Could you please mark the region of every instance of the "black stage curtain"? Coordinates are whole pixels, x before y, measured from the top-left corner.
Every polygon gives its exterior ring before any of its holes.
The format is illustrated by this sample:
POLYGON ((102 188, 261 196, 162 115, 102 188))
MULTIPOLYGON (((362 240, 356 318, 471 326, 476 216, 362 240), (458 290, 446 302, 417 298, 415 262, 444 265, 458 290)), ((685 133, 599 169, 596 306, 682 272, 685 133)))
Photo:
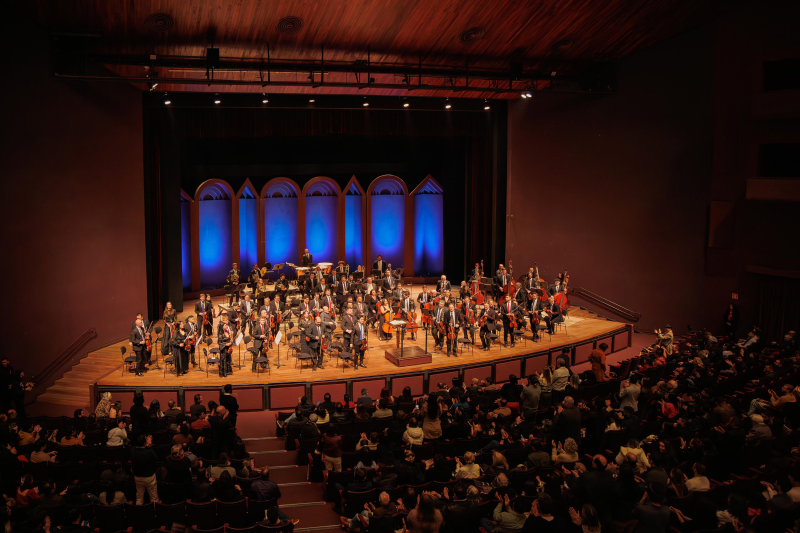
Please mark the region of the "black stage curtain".
POLYGON ((781 341, 785 333, 791 330, 796 330, 800 324, 800 279, 763 275, 756 275, 757 281, 757 310, 758 322, 768 341, 781 341))

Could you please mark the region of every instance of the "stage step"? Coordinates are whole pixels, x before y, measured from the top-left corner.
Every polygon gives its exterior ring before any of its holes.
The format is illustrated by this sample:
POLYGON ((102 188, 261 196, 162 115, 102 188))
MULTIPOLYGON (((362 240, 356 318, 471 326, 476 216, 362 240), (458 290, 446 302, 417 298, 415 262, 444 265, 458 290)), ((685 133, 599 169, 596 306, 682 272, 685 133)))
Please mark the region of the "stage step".
POLYGON ((73 394, 54 393, 49 391, 37 397, 37 402, 54 403, 52 404, 66 405, 78 407, 86 407, 88 404, 88 386, 85 396, 86 397, 73 394))

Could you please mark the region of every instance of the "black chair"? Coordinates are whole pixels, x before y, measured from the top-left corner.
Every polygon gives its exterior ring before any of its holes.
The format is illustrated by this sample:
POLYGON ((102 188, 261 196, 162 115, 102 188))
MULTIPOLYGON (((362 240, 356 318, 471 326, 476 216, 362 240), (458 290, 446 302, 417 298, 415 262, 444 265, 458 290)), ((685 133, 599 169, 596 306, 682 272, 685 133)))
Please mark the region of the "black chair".
MULTIPOLYGON (((207 350, 204 347, 203 350, 206 361, 206 372, 208 376, 209 365, 217 365, 218 371, 219 372, 220 359, 219 355, 220 351, 218 347, 210 350, 212 355, 209 357, 207 350)), ((211 339, 210 338, 206 340, 210 343, 211 339)))
POLYGON ((93 508, 94 515, 100 527, 100 533, 115 533, 125 529, 125 504, 118 504, 109 506, 101 505, 94 505, 93 508))
POLYGON ((271 375, 271 370, 269 365, 269 361, 267 357, 259 354, 259 351, 254 347, 250 347, 247 351, 251 353, 251 355, 253 362, 256 366, 257 375, 259 374, 263 363, 266 365, 265 367, 269 375, 271 375))
POLYGON ((269 508, 278 506, 278 502, 277 498, 272 500, 262 501, 252 500, 248 500, 248 514, 250 523, 260 522, 266 520, 266 512, 269 508))
POLYGON ((296 367, 299 360, 300 364, 300 372, 302 372, 303 366, 303 362, 308 362, 307 367, 312 364, 313 360, 313 356, 307 352, 298 352, 296 360, 296 367))
MULTIPOLYGON (((219 521, 224 524, 236 527, 245 527, 252 524, 248 521, 247 506, 248 501, 244 498, 237 502, 227 502, 217 501, 217 513, 219 521)), ((244 492, 244 487, 241 488, 244 492)))
POLYGON ((138 505, 133 505, 129 503, 125 503, 125 513, 128 526, 133 528, 134 531, 151 531, 157 528, 156 514, 154 504, 138 505))
POLYGON ((201 529, 196 526, 198 525, 192 525, 191 530, 192 532, 201 533, 225 533, 225 525, 214 528, 210 529, 204 529, 206 528, 201 529))
POLYGON ((276 525, 269 525, 265 523, 258 524, 258 533, 292 533, 294 529, 294 524, 291 522, 282 522, 276 525))
POLYGON ((168 529, 172 529, 173 523, 182 524, 186 524, 186 519, 185 502, 183 502, 172 504, 165 504, 157 501, 155 505, 156 515, 156 522, 159 527, 164 527, 168 529))
POLYGON ((128 371, 131 371, 130 365, 136 365, 137 359, 135 355, 132 355, 125 358, 125 354, 127 350, 127 346, 121 346, 120 348, 123 361, 122 367, 122 371, 121 375, 125 375, 125 369, 126 363, 128 366, 128 371))
POLYGON ((195 503, 190 500, 185 501, 186 515, 186 524, 192 526, 201 525, 206 528, 211 527, 217 527, 218 522, 216 510, 216 501, 212 501, 203 503, 195 503))
POLYGON ((344 516, 352 516, 364 509, 364 505, 368 503, 375 503, 378 494, 374 488, 367 491, 359 492, 349 491, 347 497, 340 493, 342 510, 345 510, 344 516))

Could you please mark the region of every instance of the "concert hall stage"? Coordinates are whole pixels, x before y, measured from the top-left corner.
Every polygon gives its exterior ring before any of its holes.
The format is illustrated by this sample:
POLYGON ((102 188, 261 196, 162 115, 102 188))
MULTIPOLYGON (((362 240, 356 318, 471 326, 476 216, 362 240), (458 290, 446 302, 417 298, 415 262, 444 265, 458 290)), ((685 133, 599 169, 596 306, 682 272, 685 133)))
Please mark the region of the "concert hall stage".
MULTIPOLYGON (((432 354, 432 362, 421 366, 398 367, 386 359, 384 350, 396 348, 396 340, 380 341, 372 329, 365 361, 368 368, 355 370, 349 365, 342 370, 336 357, 325 361, 325 370, 302 369, 285 345, 281 344, 280 361, 284 366, 275 369, 277 350, 271 350, 272 373, 252 374, 249 354, 242 348, 240 369, 238 349, 233 350, 233 375, 223 379, 218 376, 216 366, 211 367, 207 377, 206 372, 193 372, 181 377, 152 368, 141 378, 127 372, 123 373, 120 365, 110 369, 90 385, 90 405, 94 405, 102 392, 111 391, 116 399, 122 400, 125 410, 129 407, 135 388, 143 388, 148 403, 152 398, 159 398, 163 410, 169 398, 185 402, 185 406, 191 405, 194 394, 204 393, 204 400, 216 399, 221 386, 226 383, 233 384, 242 409, 283 409, 293 407, 301 395, 311 395, 313 401, 320 400, 325 392, 330 392, 334 399, 341 399, 346 392, 358 397, 362 388, 368 388, 372 396, 377 397, 382 386, 389 386, 395 395, 408 385, 416 396, 434 390, 438 381, 449 381, 457 375, 466 381, 491 377, 497 382, 506 382, 509 374, 520 376, 539 370, 565 348, 571 349, 573 364, 586 362, 590 351, 601 342, 608 344, 611 353, 630 347, 632 326, 600 317, 573 306, 565 328, 560 327, 552 338, 545 333, 542 341, 532 342, 530 331, 526 331, 526 340, 517 342, 515 349, 496 344, 489 351, 465 349, 458 357, 448 357, 440 350, 433 351, 433 337, 428 337, 428 349, 432 354)), ((89 358, 116 358, 121 364, 120 347, 128 344, 126 340, 89 354, 89 358)), ((405 346, 416 346, 425 349, 425 333, 421 329, 417 341, 412 341, 406 336, 405 346)), ((187 301, 183 309, 193 310, 194 301, 187 301)), ((200 357, 201 367, 205 370, 205 359, 200 357)), ((185 310, 179 317, 187 316, 190 312, 185 310)))

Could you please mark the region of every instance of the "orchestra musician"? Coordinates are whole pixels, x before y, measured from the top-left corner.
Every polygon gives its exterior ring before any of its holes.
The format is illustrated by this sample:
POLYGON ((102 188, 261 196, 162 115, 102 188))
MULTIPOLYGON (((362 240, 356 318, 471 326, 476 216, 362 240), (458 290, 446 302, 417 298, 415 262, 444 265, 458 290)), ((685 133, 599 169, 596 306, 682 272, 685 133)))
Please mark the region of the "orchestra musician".
POLYGON ((180 376, 188 372, 188 354, 185 348, 185 343, 187 336, 183 323, 177 321, 176 330, 170 341, 175 369, 177 376, 180 376))
POLYGON ((330 313, 330 309, 325 305, 321 311, 318 316, 321 320, 321 325, 323 334, 327 341, 328 346, 330 346, 332 334, 336 327, 336 322, 332 318, 330 313))
POLYGON ((440 280, 437 283, 436 291, 440 293, 447 291, 451 291, 452 288, 450 282, 447 280, 445 275, 442 275, 440 280))
POLYGON ((383 260, 381 255, 379 254, 376 259, 373 263, 372 266, 372 271, 377 270, 381 273, 381 277, 383 275, 384 271, 386 268, 386 264, 383 260))
POLYGON ((393 294, 397 284, 397 282, 392 274, 391 270, 386 269, 385 276, 383 283, 383 295, 385 296, 393 294))
POLYGON ((494 282, 495 286, 496 298, 501 299, 501 295, 503 294, 503 287, 510 283, 511 277, 507 272, 505 268, 501 264, 500 273, 495 278, 494 282))
POLYGON ((394 289, 390 295, 391 298, 395 301, 401 300, 405 291, 402 287, 402 284, 399 282, 397 282, 394 289))
MULTIPOLYGON (((252 332, 253 342, 253 346, 257 351, 258 354, 263 354, 268 357, 267 342, 268 344, 270 334, 267 322, 266 312, 259 317, 258 321, 254 327, 252 332)), ((257 372, 257 368, 255 360, 258 356, 254 357, 251 369, 252 372, 257 372)), ((263 362, 262 367, 266 366, 263 362)))
POLYGON ((312 322, 311 315, 303 311, 298 322, 299 336, 300 334, 301 350, 299 351, 308 353, 308 345, 306 340, 307 330, 311 326, 312 322))
POLYGON ((458 334, 464 323, 464 319, 459 310, 455 309, 455 304, 451 303, 445 319, 447 327, 446 332, 444 335, 447 343, 447 356, 450 357, 451 351, 455 357, 458 357, 457 346, 458 334), (451 340, 449 337, 449 329, 453 327, 455 335, 451 340))
POLYGON ((309 325, 306 330, 306 336, 310 337, 307 343, 309 352, 312 356, 312 360, 313 364, 312 369, 314 372, 318 368, 324 370, 321 351, 321 341, 323 334, 321 322, 321 318, 318 316, 313 324, 309 325))
POLYGON ((550 320, 547 323, 548 327, 548 331, 551 335, 554 334, 554 324, 564 322, 564 317, 561 309, 559 305, 555 301, 554 296, 550 296, 548 300, 549 306, 549 312, 548 312, 550 320))
POLYGON ((239 299, 239 293, 235 289, 238 285, 241 278, 241 272, 239 269, 238 263, 233 263, 232 268, 229 272, 226 279, 226 285, 232 286, 231 291, 231 301, 229 301, 229 306, 232 302, 234 298, 237 302, 239 299))
POLYGON ((553 284, 548 287, 547 292, 549 296, 554 296, 560 292, 561 292, 561 281, 560 279, 556 279, 553 284))
POLYGON ((165 326, 162 339, 162 356, 168 356, 171 352, 170 343, 170 339, 174 332, 177 313, 170 301, 166 302, 163 314, 163 319, 165 323, 165 326))
POLYGON ((190 356, 192 366, 197 366, 196 357, 195 357, 197 341, 197 337, 199 334, 199 329, 194 316, 192 315, 187 317, 184 327, 187 335, 187 339, 195 338, 193 343, 187 352, 190 356))
POLYGON ((301 292, 304 296, 308 296, 312 295, 315 289, 316 285, 316 276, 312 273, 310 273, 304 276, 303 276, 299 287, 301 292))
POLYGON ((252 334, 253 323, 250 318, 252 312, 256 311, 256 307, 255 303, 251 299, 250 294, 246 294, 241 304, 241 308, 244 319, 247 323, 248 333, 252 334))
POLYGON ((303 297, 303 301, 299 306, 296 313, 297 314, 299 315, 300 313, 305 312, 311 313, 312 307, 311 303, 310 305, 310 300, 308 295, 304 295, 303 297))
POLYGON ((446 338, 446 334, 444 335, 439 331, 438 324, 442 323, 442 321, 446 319, 447 307, 446 309, 444 299, 439 299, 438 307, 436 308, 432 318, 434 323, 432 329, 435 342, 434 349, 438 348, 443 349, 446 338))
POLYGON ((354 369, 356 369, 360 366, 365 369, 367 368, 364 362, 364 357, 366 350, 366 340, 368 334, 364 316, 362 316, 357 321, 354 333, 351 336, 352 347, 354 356, 354 369))
POLYGON ((421 292, 417 295, 417 300, 420 304, 421 308, 424 308, 424 305, 430 301, 430 298, 426 285, 422 285, 421 292))
POLYGON ((527 297, 527 293, 525 290, 523 285, 519 284, 516 287, 515 292, 513 298, 518 305, 524 307, 527 297))
POLYGON ((232 347, 234 339, 233 335, 233 331, 230 324, 230 314, 223 314, 217 330, 217 340, 220 351, 219 376, 224 378, 232 373, 232 347))
POLYGON ((534 268, 531 268, 527 273, 524 280, 523 284, 526 294, 534 293, 538 285, 538 281, 535 276, 534 268))
POLYGON ((475 339, 474 338, 474 327, 469 322, 470 315, 477 318, 477 314, 475 304, 477 297, 467 297, 462 299, 461 311, 465 324, 465 333, 468 334, 474 346, 475 339))
POLYGON ((316 317, 318 313, 322 310, 322 302, 320 293, 316 292, 312 301, 310 302, 311 306, 311 316, 316 317))
POLYGON ((206 314, 208 318, 208 324, 202 333, 202 337, 211 336, 213 329, 213 317, 212 308, 213 306, 209 298, 207 301, 205 294, 199 294, 199 300, 195 305, 195 313, 198 317, 198 323, 201 324, 201 329, 205 326, 202 326, 206 314))
POLYGON ((312 255, 307 248, 305 250, 304 248, 304 253, 300 260, 301 266, 306 267, 310 267, 313 263, 313 257, 312 255))
POLYGON ((377 290, 377 286, 374 282, 374 278, 370 275, 362 285, 362 292, 367 295, 371 294, 372 292, 377 290))
POLYGON ((442 296, 439 299, 444 300, 446 308, 447 307, 452 303, 456 303, 454 298, 451 294, 450 290, 446 290, 442 296))
POLYGON ((378 313, 378 332, 380 340, 388 340, 392 338, 392 334, 383 331, 383 326, 386 322, 387 313, 390 318, 388 319, 391 320, 392 312, 391 308, 386 297, 380 301, 380 306, 378 313))
MULTIPOLYGON (((408 289, 403 290, 402 298, 400 298, 398 303, 402 312, 404 318, 410 325, 412 321, 411 313, 416 311, 416 304, 410 297, 410 293, 408 289)), ((415 335, 412 331, 411 336, 411 340, 415 340, 415 335)), ((403 340, 405 337, 405 329, 403 329, 403 340)))
POLYGON ((249 273, 249 277, 254 289, 257 282, 261 277, 260 274, 260 270, 257 264, 253 264, 251 272, 249 273))
POLYGON ((254 290, 255 298, 256 305, 260 307, 263 303, 264 298, 267 293, 267 287, 265 283, 263 278, 259 278, 256 283, 256 286, 254 290))
POLYGON ((146 355, 145 352, 146 344, 145 333, 145 329, 143 325, 143 321, 140 317, 135 320, 134 326, 131 331, 129 339, 129 343, 133 350, 136 357, 136 370, 135 374, 138 378, 143 376, 146 355))
POLYGON ((330 290, 330 287, 324 277, 321 277, 314 289, 317 293, 324 295, 326 291, 330 290))
POLYGON ((513 331, 511 331, 510 322, 510 316, 518 314, 517 305, 512 299, 510 294, 505 296, 505 301, 502 305, 500 310, 503 326, 504 346, 508 347, 508 337, 511 332, 511 348, 515 347, 515 343, 513 331))
POLYGON ((497 271, 496 269, 495 277, 500 276, 505 269, 504 265, 503 264, 499 264, 497 271))
POLYGON ((352 337, 356 329, 357 320, 352 309, 347 309, 343 316, 341 325, 343 334, 343 345, 346 347, 350 347, 353 343, 352 337))
POLYGON ((484 351, 489 351, 490 347, 490 342, 489 335, 496 330, 496 326, 497 314, 494 303, 491 298, 487 298, 481 313, 478 318, 480 324, 480 320, 485 316, 486 318, 483 325, 480 329, 479 333, 482 345, 484 351))
POLYGON ((348 274, 347 269, 343 260, 339 260, 338 265, 335 270, 337 278, 348 274))
POLYGON ((359 319, 362 317, 366 317, 368 313, 368 309, 367 305, 363 302, 363 296, 359 294, 354 305, 354 313, 357 319, 359 319))
POLYGON ((471 281, 476 280, 480 280, 483 276, 483 272, 481 268, 479 263, 475 263, 475 267, 471 270, 470 275, 470 279, 471 281))
POLYGON ((337 299, 340 306, 344 304, 346 298, 350 293, 350 286, 345 275, 342 275, 339 282, 336 287, 337 299))
POLYGON ((367 320, 370 324, 371 322, 373 328, 376 328, 376 322, 379 303, 377 292, 374 288, 368 295, 366 299, 366 303, 368 311, 367 320))
POLYGON ((277 281, 275 285, 275 290, 277 291, 277 295, 282 295, 286 293, 289 287, 289 283, 286 279, 286 274, 282 273, 277 281))
POLYGON ((471 297, 471 293, 469 287, 466 282, 467 281, 462 281, 459 290, 459 297, 462 301, 471 297))

